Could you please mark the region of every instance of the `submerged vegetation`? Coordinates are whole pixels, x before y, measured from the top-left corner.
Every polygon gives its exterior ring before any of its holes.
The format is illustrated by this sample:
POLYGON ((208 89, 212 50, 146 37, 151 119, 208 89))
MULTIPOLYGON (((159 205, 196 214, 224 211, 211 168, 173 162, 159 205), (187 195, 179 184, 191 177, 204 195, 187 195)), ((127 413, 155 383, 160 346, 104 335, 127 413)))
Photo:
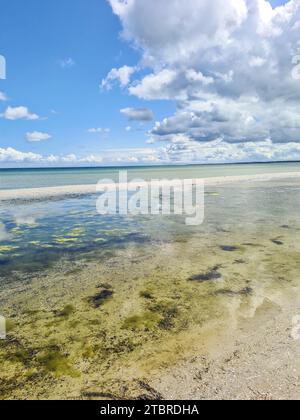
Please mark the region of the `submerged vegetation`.
POLYGON ((221 341, 223 332, 238 327, 241 319, 251 319, 269 302, 276 301, 283 291, 298 283, 299 261, 298 225, 296 215, 269 221, 268 207, 262 205, 249 224, 245 224, 241 210, 233 214, 235 204, 243 192, 230 191, 227 198, 220 192, 207 195, 209 213, 205 225, 191 228, 172 218, 93 219, 93 212, 68 211, 66 217, 52 226, 51 218, 32 227, 17 226, 11 221, 8 230, 13 237, 0 244, 1 287, 0 298, 1 312, 7 319, 7 340, 0 341, 0 398, 66 398, 137 398, 158 396, 155 389, 151 388, 151 378, 187 357, 201 354, 211 341, 221 341), (210 207, 221 198, 224 207, 228 206, 226 215, 224 208, 210 207))

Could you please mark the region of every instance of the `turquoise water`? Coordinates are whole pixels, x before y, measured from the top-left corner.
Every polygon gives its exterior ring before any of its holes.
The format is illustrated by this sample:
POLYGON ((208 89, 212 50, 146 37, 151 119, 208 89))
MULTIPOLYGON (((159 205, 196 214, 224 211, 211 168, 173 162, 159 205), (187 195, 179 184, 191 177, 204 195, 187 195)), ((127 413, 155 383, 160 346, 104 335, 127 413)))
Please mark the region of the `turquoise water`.
POLYGON ((156 179, 195 178, 200 178, 226 176, 252 175, 257 174, 300 171, 300 162, 285 163, 248 164, 216 165, 173 166, 155 167, 109 168, 78 168, 56 169, 20 169, 14 170, 0 169, 0 189, 8 189, 31 188, 71 185, 82 185, 95 184, 100 180, 106 178, 114 180, 118 180, 118 174, 120 169, 127 169, 129 179, 141 178, 145 180, 156 179))

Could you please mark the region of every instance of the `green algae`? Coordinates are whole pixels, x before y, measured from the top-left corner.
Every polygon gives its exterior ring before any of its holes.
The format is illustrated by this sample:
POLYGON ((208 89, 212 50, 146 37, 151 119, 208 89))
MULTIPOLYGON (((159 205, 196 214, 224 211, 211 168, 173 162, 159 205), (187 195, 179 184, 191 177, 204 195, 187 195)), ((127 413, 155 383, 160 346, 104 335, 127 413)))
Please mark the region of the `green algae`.
POLYGON ((71 365, 68 357, 62 354, 59 350, 55 349, 49 349, 44 351, 37 356, 37 360, 45 371, 53 373, 56 377, 65 376, 69 376, 75 378, 80 376, 80 373, 74 369, 71 365))
POLYGON ((67 318, 75 312, 75 307, 73 305, 69 304, 70 305, 66 305, 57 315, 58 317, 67 318))
POLYGON ((4 245, 0 245, 0 253, 6 253, 16 250, 14 249, 18 249, 18 246, 4 245))
POLYGON ((57 238, 56 237, 55 242, 59 244, 72 243, 76 242, 78 238, 74 237, 74 238, 63 237, 65 238, 57 238))
POLYGON ((129 317, 124 320, 122 328, 125 329, 134 331, 139 330, 149 330, 157 328, 159 323, 162 319, 160 315, 157 313, 149 312, 145 312, 145 313, 138 315, 133 315, 129 317))
POLYGON ((140 297, 143 297, 141 298, 152 300, 153 298, 152 292, 148 290, 144 290, 140 292, 140 297))

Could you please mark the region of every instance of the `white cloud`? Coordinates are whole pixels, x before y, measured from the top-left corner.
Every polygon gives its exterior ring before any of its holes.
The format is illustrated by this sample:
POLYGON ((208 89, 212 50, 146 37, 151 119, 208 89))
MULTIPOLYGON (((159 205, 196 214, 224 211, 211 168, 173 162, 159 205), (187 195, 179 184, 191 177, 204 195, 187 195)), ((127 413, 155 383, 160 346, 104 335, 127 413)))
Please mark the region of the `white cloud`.
MULTIPOLYGON (((154 99, 169 99, 173 94, 171 86, 177 77, 177 72, 173 70, 165 69, 157 73, 149 75, 145 77, 138 83, 136 85, 129 88, 129 91, 131 94, 143 99, 149 100, 154 99)), ((176 94, 178 98, 178 91, 176 94)))
POLYGON ((126 65, 118 69, 117 68, 113 68, 108 74, 105 79, 102 80, 101 84, 101 88, 104 89, 110 90, 115 82, 119 83, 122 88, 126 87, 130 82, 131 76, 136 72, 137 68, 135 67, 130 67, 126 65))
POLYGON ((13 107, 9 106, 3 114, 1 114, 2 117, 7 120, 21 120, 19 119, 28 120, 38 120, 39 118, 38 114, 32 113, 30 112, 27 107, 23 106, 17 107, 13 107))
POLYGON ((7 97, 5 93, 1 91, 0 92, 0 101, 7 101, 7 97))
POLYGON ((87 130, 89 133, 93 134, 97 133, 102 134, 109 134, 111 130, 108 128, 91 128, 87 130))
POLYGON ((68 58, 66 58, 59 61, 60 66, 64 69, 73 67, 76 64, 74 60, 70 57, 68 58))
POLYGON ((47 133, 35 131, 34 132, 30 132, 26 133, 26 138, 28 142, 38 142, 47 140, 51 138, 52 136, 47 133))
POLYGON ((128 120, 133 121, 148 122, 153 120, 154 119, 154 115, 152 111, 146 108, 125 108, 120 110, 121 114, 128 118, 128 120))
POLYGON ((0 149, 0 161, 2 167, 10 167, 19 166, 23 167, 48 166, 66 166, 128 164, 167 164, 206 163, 247 162, 256 161, 260 162, 294 160, 300 160, 300 144, 295 142, 275 144, 270 140, 252 142, 236 143, 229 143, 221 139, 201 143, 196 141, 192 141, 183 135, 177 135, 173 140, 173 142, 165 146, 157 148, 152 147, 108 150, 102 151, 101 154, 92 154, 84 156, 78 156, 74 154, 64 155, 43 155, 18 151, 12 148, 0 149))
POLYGON ((292 160, 299 160, 300 156, 300 143, 273 144, 271 140, 267 140, 259 142, 236 143, 232 144, 219 139, 209 142, 202 143, 189 141, 184 142, 183 138, 181 142, 173 143, 161 149, 161 158, 170 163, 215 163, 238 162, 248 162, 255 161, 262 162, 292 160))
POLYGON ((10 147, 5 149, 4 148, 0 148, 0 162, 11 162, 15 163, 26 162, 38 162, 42 160, 42 156, 41 155, 29 152, 22 152, 10 147))
POLYGON ((169 0, 163 3, 159 0, 145 0, 141 1, 135 0, 109 0, 113 9, 114 13, 118 15, 123 25, 123 35, 127 40, 131 41, 144 52, 144 58, 147 62, 176 63, 185 62, 195 56, 201 49, 224 45, 228 42, 232 33, 238 29, 247 18, 248 10, 244 0, 227 0, 225 4, 223 0, 169 0))
POLYGON ((298 149, 295 145, 300 142, 300 82, 292 78, 292 60, 299 41, 300 0, 290 0, 284 6, 275 8, 266 0, 171 0, 164 2, 157 0, 109 0, 115 14, 119 17, 123 27, 122 36, 142 52, 139 68, 148 69, 148 73, 128 86, 129 93, 145 100, 174 100, 177 104, 177 110, 174 115, 156 124, 150 132, 150 142, 161 140, 168 142, 171 151, 181 138, 192 145, 192 151, 186 146, 177 152, 199 156, 195 151, 195 144, 200 143, 201 153, 212 153, 207 143, 223 150, 228 145, 224 154, 231 162, 231 156, 247 160, 249 156, 259 159, 277 158, 276 149, 280 158, 298 155, 298 149), (253 145, 253 150, 245 149, 248 143, 253 145), (221 139, 222 143, 215 143, 216 139, 221 139), (257 146, 257 156, 254 150, 257 146), (285 143, 289 144, 285 150, 285 143))
POLYGON ((100 164, 103 160, 102 156, 91 155, 83 156, 78 156, 74 154, 62 155, 43 155, 30 152, 22 152, 10 147, 8 148, 0 148, 0 161, 3 166, 13 166, 16 164, 19 166, 41 166, 39 165, 51 166, 64 165, 69 166, 75 164, 75 165, 88 164, 100 164))
POLYGON ((127 126, 125 129, 125 131, 129 132, 133 129, 132 128, 131 126, 127 126))

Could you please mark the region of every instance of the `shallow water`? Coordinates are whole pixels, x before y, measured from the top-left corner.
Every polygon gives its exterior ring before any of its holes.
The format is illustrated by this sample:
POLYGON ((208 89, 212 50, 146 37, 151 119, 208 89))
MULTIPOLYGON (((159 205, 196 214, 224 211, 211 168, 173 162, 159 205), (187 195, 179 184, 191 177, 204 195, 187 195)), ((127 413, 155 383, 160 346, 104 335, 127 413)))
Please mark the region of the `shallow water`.
POLYGON ((176 364, 180 359, 206 345, 209 336, 218 334, 220 328, 234 329, 241 318, 253 317, 258 309, 268 301, 280 305, 283 299, 300 286, 298 276, 300 259, 299 228, 300 185, 298 180, 289 180, 213 187, 205 192, 205 223, 197 227, 186 227, 183 217, 122 217, 100 216, 96 213, 94 196, 36 203, 16 204, 11 207, 1 203, 0 214, 2 224, 0 246, 1 287, 0 294, 1 313, 9 320, 8 340, 0 343, 0 356, 3 367, 0 376, 0 396, 8 398, 27 394, 32 398, 69 397, 83 398, 94 392, 131 396, 144 391, 135 385, 137 379, 151 377, 152 373, 176 364))
MULTIPOLYGON (((31 188, 73 185, 82 185, 95 184, 99 181, 105 179, 110 179, 114 181, 118 181, 120 167, 109 167, 105 168, 63 168, 59 169, 55 168, 51 169, 0 169, 0 190, 10 189, 31 188)), ((299 172, 300 168, 300 162, 285 162, 280 163, 248 164, 208 165, 202 165, 143 167, 122 168, 128 172, 128 180, 139 179, 143 179, 147 181, 154 179, 179 179, 219 177, 228 176, 253 175, 271 173, 294 172, 299 172)))

